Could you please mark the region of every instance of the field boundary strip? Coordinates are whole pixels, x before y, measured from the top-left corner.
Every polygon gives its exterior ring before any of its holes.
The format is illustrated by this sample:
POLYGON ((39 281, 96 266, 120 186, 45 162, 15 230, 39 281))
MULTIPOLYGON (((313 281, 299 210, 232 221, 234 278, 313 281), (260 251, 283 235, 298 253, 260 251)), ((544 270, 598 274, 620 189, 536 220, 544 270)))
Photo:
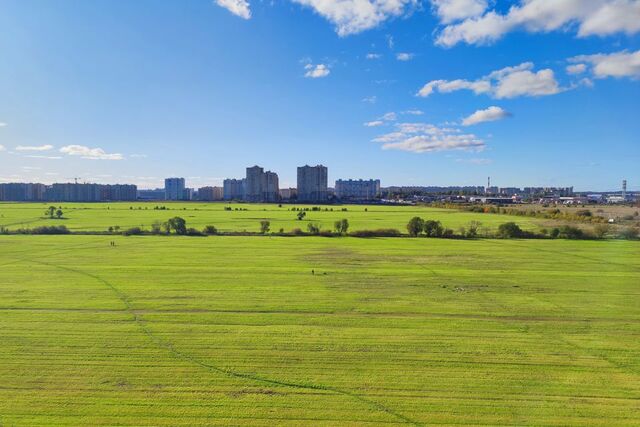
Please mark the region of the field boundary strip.
POLYGON ((178 350, 169 342, 160 338, 150 330, 146 322, 132 307, 130 297, 111 283, 100 276, 77 269, 30 259, 24 259, 27 261, 60 269, 89 277, 101 283, 110 289, 125 306, 127 313, 131 315, 134 322, 141 330, 157 347, 165 350, 172 354, 174 358, 199 366, 210 371, 233 377, 276 386, 315 390, 321 390, 344 396, 350 397, 377 410, 392 416, 406 424, 419 426, 423 424, 393 410, 378 402, 368 399, 350 391, 330 386, 319 384, 312 384, 283 381, 236 371, 200 361, 192 356, 178 350))

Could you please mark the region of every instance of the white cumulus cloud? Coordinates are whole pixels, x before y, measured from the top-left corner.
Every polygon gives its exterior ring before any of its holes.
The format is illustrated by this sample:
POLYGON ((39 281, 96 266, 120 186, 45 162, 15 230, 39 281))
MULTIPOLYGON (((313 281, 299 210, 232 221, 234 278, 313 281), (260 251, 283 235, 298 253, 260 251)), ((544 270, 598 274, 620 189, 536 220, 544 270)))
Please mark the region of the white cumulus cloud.
POLYGON ((291 0, 297 3, 311 8, 317 13, 335 25, 338 35, 345 36, 358 33, 378 26, 386 20, 408 14, 413 11, 418 4, 418 0, 291 0))
POLYGON ((437 37, 436 43, 442 46, 450 47, 462 42, 469 44, 489 44, 501 38, 508 32, 521 29, 531 32, 546 32, 577 28, 578 38, 593 35, 603 36, 619 33, 634 34, 640 31, 640 1, 636 0, 520 0, 519 4, 511 6, 507 13, 503 14, 491 9, 480 16, 472 16, 455 23, 449 24, 454 18, 445 19, 441 15, 441 23, 448 24, 437 37))
POLYGON ((447 24, 455 21, 478 16, 482 14, 486 10, 488 5, 487 0, 431 0, 434 11, 437 15, 442 23, 447 24))
POLYGON ((50 150, 54 148, 52 145, 46 144, 47 145, 33 146, 27 146, 19 145, 14 149, 17 151, 46 151, 50 150))
POLYGON ((304 66, 306 71, 304 76, 308 78, 322 78, 328 76, 330 73, 328 66, 324 64, 318 64, 316 65, 308 64, 304 66))
POLYGON ((235 15, 244 19, 250 19, 251 17, 250 4, 245 0, 215 0, 216 4, 228 10, 235 15))
POLYGON ((478 110, 469 116, 462 120, 462 124, 465 126, 469 126, 484 122, 488 122, 500 120, 510 116, 511 114, 505 110, 500 107, 495 106, 491 106, 486 109, 478 110))
POLYGON ((488 75, 472 81, 460 79, 452 80, 434 80, 427 83, 418 91, 417 96, 427 97, 437 91, 441 93, 448 93, 461 90, 469 90, 477 94, 487 94, 496 99, 511 98, 522 96, 540 96, 556 94, 562 91, 551 69, 545 69, 538 71, 532 71, 535 64, 529 62, 513 67, 507 67, 493 72, 488 75))
POLYGON ((70 156, 78 156, 86 159, 99 160, 122 160, 123 158, 122 154, 118 153, 112 153, 114 154, 107 153, 101 148, 90 148, 85 146, 79 145, 69 145, 62 147, 59 151, 70 156))
POLYGON ((607 54, 583 55, 568 59, 571 62, 578 62, 578 64, 568 67, 573 67, 581 65, 584 66, 584 63, 588 63, 592 68, 591 72, 595 78, 602 78, 613 77, 617 78, 628 77, 634 79, 640 79, 640 50, 633 52, 623 51, 607 54))

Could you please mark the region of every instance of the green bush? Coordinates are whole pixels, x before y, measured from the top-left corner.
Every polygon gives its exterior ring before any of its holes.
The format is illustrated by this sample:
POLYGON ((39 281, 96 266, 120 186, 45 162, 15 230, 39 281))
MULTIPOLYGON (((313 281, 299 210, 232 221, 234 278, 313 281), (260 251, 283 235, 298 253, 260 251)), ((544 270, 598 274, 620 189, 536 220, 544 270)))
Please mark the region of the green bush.
POLYGON ((558 237, 568 239, 583 239, 587 237, 584 232, 584 231, 574 226, 564 225, 559 228, 559 232, 558 237))
POLYGON ((523 237, 524 234, 521 228, 514 222, 508 222, 499 225, 498 230, 498 236, 502 238, 518 238, 523 237))
POLYGON ((401 235, 400 231, 396 229, 377 229, 373 230, 358 230, 350 232, 349 236, 362 238, 379 237, 400 237, 401 235))
POLYGON ((135 235, 140 235, 144 233, 140 227, 132 227, 122 232, 122 234, 126 236, 135 235))
POLYGON ((188 228, 185 233, 188 236, 204 236, 206 235, 202 232, 194 228, 188 228))
POLYGON ((69 234, 70 232, 65 225, 58 226, 44 226, 36 227, 28 231, 29 234, 69 234))

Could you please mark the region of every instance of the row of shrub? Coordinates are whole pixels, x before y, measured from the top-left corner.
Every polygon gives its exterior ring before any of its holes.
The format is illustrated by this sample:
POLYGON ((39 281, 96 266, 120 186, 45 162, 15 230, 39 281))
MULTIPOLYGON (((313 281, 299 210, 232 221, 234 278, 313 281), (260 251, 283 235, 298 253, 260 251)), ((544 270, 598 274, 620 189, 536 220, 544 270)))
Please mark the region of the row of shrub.
MULTIPOLYGON (((434 220, 425 220, 419 217, 413 217, 406 225, 409 236, 414 237, 443 238, 513 238, 534 239, 538 238, 581 239, 601 239, 609 237, 627 239, 637 239, 640 234, 640 229, 632 227, 626 227, 614 232, 612 228, 605 224, 597 224, 592 231, 586 231, 574 226, 566 225, 549 229, 541 229, 538 233, 522 229, 514 222, 508 222, 501 224, 495 232, 481 227, 481 223, 477 221, 472 221, 465 227, 459 227, 457 234, 454 230, 444 227, 440 221, 434 220)), ((187 227, 184 219, 180 217, 174 217, 163 223, 156 222, 152 225, 151 230, 145 230, 141 227, 132 227, 120 232, 119 227, 109 227, 107 234, 121 234, 126 236, 139 235, 168 235, 172 234, 189 236, 226 235, 252 235, 256 234, 286 236, 312 236, 335 237, 347 235, 353 237, 365 238, 374 237, 402 237, 402 233, 396 229, 357 230, 349 232, 349 224, 347 219, 337 220, 334 225, 334 230, 322 230, 320 225, 312 222, 307 224, 307 232, 297 227, 286 233, 282 227, 276 232, 270 232, 270 223, 267 219, 260 221, 260 233, 246 232, 219 232, 215 226, 209 224, 201 230, 187 227)), ((0 233, 7 234, 71 234, 70 230, 64 225, 42 226, 29 229, 20 229, 10 232, 5 228, 0 228, 0 233)))

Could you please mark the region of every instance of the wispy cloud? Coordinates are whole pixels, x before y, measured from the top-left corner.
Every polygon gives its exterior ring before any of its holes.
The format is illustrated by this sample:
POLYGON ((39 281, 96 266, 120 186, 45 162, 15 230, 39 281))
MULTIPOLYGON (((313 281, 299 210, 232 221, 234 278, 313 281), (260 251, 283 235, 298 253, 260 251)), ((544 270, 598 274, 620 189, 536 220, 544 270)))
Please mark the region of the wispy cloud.
POLYGON ((311 64, 306 64, 304 68, 305 68, 306 72, 305 72, 304 76, 308 78, 321 78, 326 77, 330 74, 330 70, 328 66, 324 64, 319 64, 315 65, 311 64))
POLYGON ((366 122, 365 121, 364 126, 369 127, 374 127, 381 126, 385 124, 385 122, 381 120, 376 120, 374 121, 366 122))
POLYGON ((0 151, 4 151, 7 149, 2 145, 0 143, 0 151))
POLYGON ((371 104, 375 104, 377 100, 377 98, 374 94, 374 96, 369 96, 362 99, 362 102, 370 103, 371 104))
POLYGON ((58 160, 63 158, 60 156, 56 156, 38 155, 28 155, 24 157, 31 158, 43 159, 58 160))
POLYGON ((47 145, 33 146, 27 146, 19 145, 14 149, 17 151, 46 151, 50 150, 54 148, 53 145, 45 144, 47 145))
POLYGON ((70 156, 78 156, 85 159, 98 160, 122 160, 123 158, 122 154, 118 153, 107 153, 101 148, 91 148, 86 146, 78 145, 69 145, 62 147, 59 151, 70 156))
POLYGON ((0 122, 0 127, 4 127, 7 126, 7 123, 3 122, 0 122))
POLYGON ((374 138, 373 142, 381 143, 384 150, 398 150, 419 153, 456 150, 471 151, 482 151, 485 147, 484 141, 480 138, 473 134, 462 134, 459 129, 440 127, 431 124, 423 123, 397 123, 395 131, 374 138))
POLYGON ((476 111, 469 116, 463 119, 462 124, 465 126, 469 126, 484 122, 488 122, 500 120, 511 116, 511 114, 505 110, 500 107, 495 106, 491 106, 486 109, 476 111))
POLYGON ((215 0, 216 4, 228 10, 235 15, 244 19, 250 19, 251 17, 250 4, 245 0, 215 0))
POLYGON ((587 68, 586 64, 580 63, 576 64, 575 64, 567 66, 566 69, 567 74, 574 75, 576 75, 581 74, 585 72, 587 68))
POLYGON ((128 157, 135 158, 146 158, 149 157, 145 154, 132 154, 128 157))
POLYGON ((460 158, 455 160, 457 161, 455 162, 477 165, 487 165, 492 163, 493 162, 491 159, 485 158, 474 158, 464 159, 460 158))
POLYGON ((383 56, 382 55, 377 53, 369 53, 366 55, 366 59, 372 60, 379 59, 383 56))
POLYGON ((413 53, 409 53, 403 52, 401 53, 397 53, 396 55, 396 59, 399 61, 410 61, 415 56, 413 53))

